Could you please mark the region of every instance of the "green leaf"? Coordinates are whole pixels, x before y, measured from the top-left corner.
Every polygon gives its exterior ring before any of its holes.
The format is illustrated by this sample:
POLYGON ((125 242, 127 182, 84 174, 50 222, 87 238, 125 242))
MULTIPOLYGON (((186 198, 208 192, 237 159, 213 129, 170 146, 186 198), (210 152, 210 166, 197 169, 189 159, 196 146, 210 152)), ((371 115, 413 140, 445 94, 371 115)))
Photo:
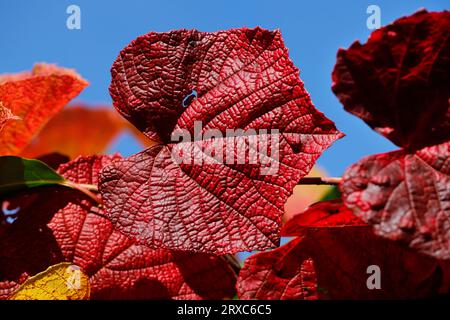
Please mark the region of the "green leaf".
POLYGON ((327 201, 335 199, 340 199, 341 197, 341 193, 338 187, 339 186, 332 186, 328 192, 319 200, 322 201, 327 201))
POLYGON ((38 160, 27 159, 13 156, 0 156, 0 195, 15 191, 31 188, 50 185, 64 185, 67 183, 65 179, 44 163, 38 160))

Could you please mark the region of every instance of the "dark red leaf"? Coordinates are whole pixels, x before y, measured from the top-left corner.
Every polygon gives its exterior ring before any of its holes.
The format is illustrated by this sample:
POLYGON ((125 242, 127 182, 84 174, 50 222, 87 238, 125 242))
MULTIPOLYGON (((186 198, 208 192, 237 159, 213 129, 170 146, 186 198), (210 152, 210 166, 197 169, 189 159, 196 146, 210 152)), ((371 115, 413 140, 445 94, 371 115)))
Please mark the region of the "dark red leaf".
POLYGON ((55 152, 51 153, 47 153, 42 155, 35 159, 42 161, 50 167, 55 170, 57 170, 60 165, 64 163, 66 163, 70 161, 69 157, 63 154, 55 152))
MULTIPOLYGON (((106 218, 102 217, 103 213, 90 199, 71 189, 53 188, 44 188, 37 192, 25 194, 9 200, 11 208, 20 207, 19 217, 0 238, 0 297, 6 298, 10 294, 28 277, 46 269, 50 265, 64 261, 72 262, 83 269, 90 276, 91 288, 91 297, 95 299, 199 299, 203 298, 212 299, 230 298, 234 296, 235 273, 223 257, 179 252, 160 249, 154 250, 144 246, 134 244, 131 240, 119 232, 113 230, 111 223, 106 218)), ((58 171, 66 178, 79 184, 96 184, 99 170, 105 165, 120 158, 116 156, 94 156, 92 157, 81 157, 60 167, 58 171)))
POLYGON ((299 228, 301 236, 276 250, 259 253, 247 259, 240 273, 237 286, 239 297, 245 299, 251 298, 262 299, 304 299, 310 296, 303 292, 312 293, 316 290, 320 299, 389 299, 433 297, 441 293, 448 293, 450 288, 449 265, 401 246, 394 242, 376 237, 369 226, 363 226, 358 222, 348 225, 346 221, 351 221, 352 212, 345 208, 338 209, 336 214, 343 220, 333 217, 337 203, 331 203, 331 208, 326 209, 327 202, 312 207, 303 213, 303 221, 313 221, 310 228, 305 223, 299 228), (367 281, 371 273, 367 273, 367 267, 375 265, 380 268, 381 289, 368 289, 367 281), (317 222, 315 218, 321 208, 325 208, 317 222), (313 269, 305 269, 306 265, 313 265, 313 269), (317 282, 313 284, 314 272, 317 282), (330 224, 333 219, 336 225, 330 224))
POLYGON ((411 16, 397 20, 392 24, 373 32, 367 43, 363 45, 356 41, 348 50, 338 50, 337 63, 333 72, 333 90, 347 110, 361 118, 373 128, 401 147, 414 149, 441 143, 450 139, 450 12, 430 13, 423 10, 411 16))
POLYGON ((449 168, 450 110, 450 12, 430 13, 423 10, 414 15, 397 20, 392 24, 373 33, 365 46, 355 42, 348 50, 340 50, 333 76, 333 89, 347 110, 365 120, 370 126, 402 147, 405 150, 367 157, 347 170, 341 186, 344 202, 360 217, 374 227, 375 233, 387 238, 400 241, 421 252, 442 259, 450 259, 450 187, 449 168))
POLYGON ((248 258, 240 272, 237 287, 240 299, 282 300, 287 299, 312 300, 318 298, 317 283, 316 275, 313 262, 304 246, 304 240, 300 237, 291 241, 282 247, 266 252, 256 254, 248 258))
MULTIPOLYGON (((298 180, 306 175, 323 150, 342 135, 328 119, 315 109, 299 77, 299 71, 290 60, 280 34, 256 28, 207 33, 184 30, 165 33, 150 33, 136 39, 121 52, 112 68, 112 81, 110 89, 114 104, 121 114, 148 136, 163 143, 108 167, 102 172, 100 188, 108 216, 118 229, 148 246, 204 252, 226 253, 275 247, 279 241, 279 229, 284 204, 298 180), (224 140, 234 156, 243 152, 242 145, 267 143, 271 150, 279 149, 279 161, 265 157, 280 168, 275 175, 260 174, 264 164, 250 164, 249 155, 245 154, 245 164, 224 164, 207 156, 205 150, 211 150, 215 142, 194 135, 194 121, 202 121, 202 130, 215 129, 225 136, 226 129, 269 130, 266 134, 259 132, 248 137, 224 140), (194 163, 176 164, 173 155, 183 149, 184 144, 171 143, 170 134, 180 134, 184 130, 194 136, 195 142, 186 145, 210 161, 202 164, 194 163)), ((227 147, 223 145, 217 152, 223 152, 227 147)))
POLYGON ((370 156, 350 167, 344 175, 341 187, 343 198, 347 206, 351 208, 355 214, 373 226, 376 234, 394 240, 398 240, 423 253, 442 259, 450 259, 450 142, 439 145, 425 148, 412 153, 404 151, 398 151, 370 156))

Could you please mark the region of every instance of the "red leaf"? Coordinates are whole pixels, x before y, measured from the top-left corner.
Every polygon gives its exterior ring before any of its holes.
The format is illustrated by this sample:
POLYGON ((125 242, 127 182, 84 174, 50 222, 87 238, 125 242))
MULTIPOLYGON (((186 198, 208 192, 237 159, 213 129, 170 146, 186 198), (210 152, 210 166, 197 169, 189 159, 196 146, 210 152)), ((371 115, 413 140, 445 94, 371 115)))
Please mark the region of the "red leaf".
POLYGON ((419 148, 448 141, 450 137, 450 30, 450 12, 430 13, 423 10, 411 16, 397 20, 392 24, 373 32, 367 43, 363 45, 356 41, 348 50, 338 50, 337 63, 333 72, 333 90, 347 110, 361 118, 378 132, 403 148, 419 148))
POLYGON ((317 282, 316 275, 313 262, 304 246, 304 240, 300 237, 283 246, 274 250, 253 255, 247 259, 240 273, 238 280, 237 288, 240 299, 281 300, 289 299, 308 300, 318 299, 317 282))
MULTIPOLYGON (((235 274, 224 258, 209 255, 178 252, 161 249, 154 250, 134 243, 118 231, 114 231, 110 222, 101 216, 103 214, 90 199, 71 189, 46 188, 34 193, 29 193, 10 200, 11 209, 20 206, 19 218, 0 238, 0 296, 6 298, 22 282, 29 276, 43 270, 50 265, 64 261, 72 262, 80 267, 89 275, 91 284, 91 298, 96 299, 170 299, 197 299, 204 298, 211 299, 230 298, 234 296, 235 274)), ((58 171, 66 178, 74 182, 84 184, 96 184, 99 170, 105 165, 120 158, 117 156, 94 156, 78 158, 70 163, 61 165, 58 171)))
POLYGON ((365 46, 355 42, 348 50, 340 50, 333 76, 333 89, 347 110, 365 120, 368 124, 405 150, 367 157, 347 170, 341 186, 344 202, 360 217, 372 225, 378 235, 402 242, 419 251, 441 259, 450 259, 450 184, 449 171, 450 107, 450 12, 430 13, 423 10, 411 16, 400 19, 388 26, 374 32, 365 46))
POLYGON ((350 207, 357 216, 374 226, 375 233, 386 238, 400 241, 421 252, 442 259, 450 259, 450 141, 443 144, 422 149, 412 153, 404 151, 398 151, 366 157, 348 169, 344 176, 341 188, 346 205, 350 207))
POLYGON ((327 202, 314 206, 302 213, 304 217, 303 221, 313 221, 310 227, 303 223, 299 228, 301 236, 276 250, 256 254, 247 259, 240 273, 237 286, 239 297, 245 299, 280 299, 304 299, 310 296, 301 293, 306 292, 313 294, 315 289, 320 299, 392 299, 432 297, 449 291, 450 279, 448 278, 449 266, 429 257, 417 253, 392 242, 375 236, 369 226, 363 226, 359 223, 346 224, 351 220, 352 212, 344 207, 337 210, 339 218, 333 216, 336 209, 336 203, 330 203, 331 207, 327 209, 327 202), (369 289, 366 282, 371 274, 366 272, 370 265, 377 265, 380 269, 381 289, 369 289), (313 263, 314 269, 308 269, 305 276, 305 262, 309 266, 313 263), (314 273, 318 282, 314 283, 314 273), (325 208, 322 213, 319 208, 325 208), (320 213, 320 219, 315 218, 320 213))
POLYGON ((295 215, 283 225, 281 232, 282 236, 297 236, 302 234, 306 230, 310 228, 325 228, 338 227, 361 226, 366 226, 368 225, 355 216, 351 210, 342 205, 342 200, 338 199, 316 203, 307 208, 304 212, 299 213, 295 215))
POLYGON ((36 64, 32 71, 13 75, 4 75, 0 76, 0 102, 14 114, 20 120, 7 122, 0 134, 0 155, 17 155, 30 142, 33 137, 46 122, 63 108, 67 103, 81 92, 88 84, 88 83, 72 70, 45 64, 36 64))
MULTIPOLYGON (((207 33, 183 30, 166 33, 150 33, 136 39, 122 51, 113 66, 110 90, 116 107, 122 115, 148 136, 163 143, 105 168, 101 175, 100 188, 108 216, 121 231, 148 246, 216 253, 233 253, 238 251, 270 248, 277 245, 283 206, 298 180, 307 174, 322 151, 342 135, 328 119, 314 108, 299 76, 299 71, 291 62, 279 32, 272 32, 256 28, 207 33), (252 142, 260 144, 267 143, 271 150, 279 149, 279 161, 263 158, 280 167, 276 175, 261 175, 262 163, 250 164, 249 155, 241 150, 252 142), (208 129, 215 129, 224 136, 227 129, 268 130, 266 134, 259 132, 246 137, 211 140, 199 138, 194 129, 194 121, 202 121, 204 134, 208 129), (226 141, 233 156, 245 154, 245 164, 225 164, 206 154, 218 141, 226 141), (190 148, 210 161, 202 164, 192 163, 176 164, 173 155, 190 148), (170 136, 184 132, 194 135, 194 142, 182 144, 170 143, 170 136), (191 99, 192 90, 197 91, 197 98, 191 99)), ((227 148, 218 146, 218 155, 227 148)))
POLYGON ((50 167, 55 170, 57 170, 60 165, 64 163, 70 162, 70 158, 68 156, 58 153, 49 153, 41 156, 35 159, 42 161, 50 167))

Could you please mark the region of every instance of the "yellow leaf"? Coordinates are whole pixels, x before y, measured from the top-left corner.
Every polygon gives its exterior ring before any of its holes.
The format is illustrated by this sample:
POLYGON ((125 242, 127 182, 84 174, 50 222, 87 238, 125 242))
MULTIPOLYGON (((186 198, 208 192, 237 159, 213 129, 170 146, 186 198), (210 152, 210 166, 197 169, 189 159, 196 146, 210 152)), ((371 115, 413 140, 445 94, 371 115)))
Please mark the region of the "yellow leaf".
POLYGON ((14 294, 8 299, 13 300, 85 300, 89 299, 90 292, 89 279, 87 275, 77 266, 70 263, 61 263, 51 266, 46 270, 26 280, 14 294))

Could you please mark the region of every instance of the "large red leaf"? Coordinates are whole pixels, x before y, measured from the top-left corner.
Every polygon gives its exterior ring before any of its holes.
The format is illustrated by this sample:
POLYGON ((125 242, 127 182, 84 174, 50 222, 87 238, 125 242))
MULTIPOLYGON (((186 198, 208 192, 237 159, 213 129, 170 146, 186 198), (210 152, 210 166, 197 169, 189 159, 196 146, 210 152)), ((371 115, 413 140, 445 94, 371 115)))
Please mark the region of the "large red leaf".
POLYGON ((284 204, 298 180, 307 174, 322 151, 342 135, 328 119, 315 109, 299 77, 299 71, 290 60, 280 34, 257 28, 204 33, 193 30, 184 30, 165 33, 150 33, 138 38, 122 50, 112 68, 112 82, 110 88, 115 108, 146 135, 162 143, 106 168, 101 175, 100 188, 107 213, 114 225, 126 234, 149 246, 205 252, 226 253, 275 247, 279 241, 279 229, 284 204), (261 170, 268 164, 249 162, 250 155, 242 148, 252 148, 253 144, 267 144, 270 150, 279 150, 278 160, 271 154, 264 156, 257 152, 258 157, 279 168, 275 174, 262 174, 261 170), (195 132, 195 121, 202 121, 202 134, 211 128, 225 136, 227 129, 268 130, 265 134, 259 131, 247 136, 216 140, 199 137, 195 132), (202 163, 191 162, 178 164, 173 155, 190 150, 208 160, 202 163), (245 157, 244 163, 225 164, 215 159, 212 149, 221 154, 228 146, 233 157, 245 157), (195 137, 191 143, 171 143, 171 134, 176 135, 185 131, 195 137), (194 89, 198 97, 187 99, 194 89))
POLYGON ((388 299, 432 297, 449 291, 450 280, 448 276, 449 266, 434 259, 417 253, 398 244, 375 236, 368 225, 364 226, 358 219, 354 219, 352 212, 341 204, 338 209, 336 202, 315 204, 286 224, 285 233, 298 238, 275 250, 256 254, 247 259, 240 273, 237 286, 239 297, 243 299, 304 299, 316 296, 322 299, 388 299), (381 289, 368 289, 367 280, 371 274, 366 272, 368 267, 373 265, 379 266, 381 273, 381 289))
POLYGON ((341 188, 346 205, 352 209, 355 214, 374 226, 375 233, 391 239, 400 241, 419 251, 441 259, 450 259, 450 141, 436 146, 424 148, 413 153, 398 151, 370 156, 363 159, 349 168, 344 176, 341 188))
POLYGON ((397 20, 392 24, 373 32, 367 43, 363 45, 356 41, 348 50, 340 49, 337 56, 337 63, 333 72, 333 90, 347 110, 361 118, 378 132, 403 148, 418 148, 447 141, 450 137, 450 12, 430 13, 423 10, 411 16, 397 20))
POLYGON ((49 119, 60 111, 67 103, 81 92, 88 84, 88 83, 72 70, 45 64, 37 64, 31 72, 26 72, 18 74, 0 76, 0 101, 4 107, 9 109, 19 119, 15 121, 8 121, 0 134, 0 155, 16 155, 30 142, 33 137, 39 130, 49 119))
MULTIPOLYGON (((102 217, 103 213, 90 199, 73 190, 67 189, 46 188, 34 193, 29 193, 8 200, 10 209, 20 206, 19 217, 0 238, 0 296, 5 298, 22 282, 29 276, 46 269, 50 265, 64 261, 72 262, 83 269, 90 276, 91 288, 91 297, 95 299, 171 299, 217 299, 234 296, 235 273, 224 257, 178 252, 161 249, 152 249, 136 244, 118 231, 113 230, 111 223, 106 218, 102 217)), ((66 178, 79 184, 96 184, 99 170, 105 165, 120 158, 116 156, 93 156, 79 158, 66 164, 61 165, 58 171, 66 178)))

